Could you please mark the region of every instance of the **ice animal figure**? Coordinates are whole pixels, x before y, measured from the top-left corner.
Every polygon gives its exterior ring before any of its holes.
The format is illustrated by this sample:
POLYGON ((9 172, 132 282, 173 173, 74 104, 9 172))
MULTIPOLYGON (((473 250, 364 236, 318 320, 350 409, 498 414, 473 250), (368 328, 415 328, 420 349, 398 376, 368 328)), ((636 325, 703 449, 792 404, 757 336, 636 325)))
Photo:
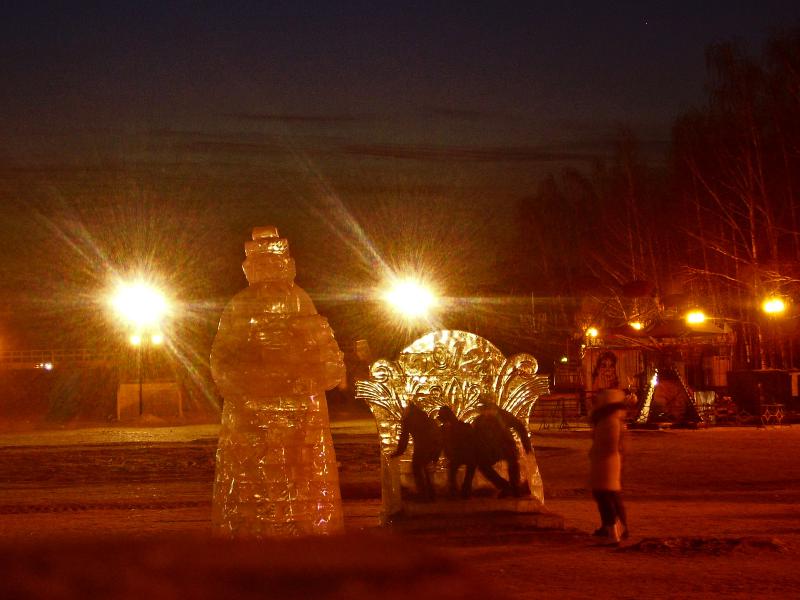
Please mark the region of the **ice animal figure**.
POLYGON ((232 537, 269 537, 335 533, 344 529, 336 459, 329 426, 325 392, 344 378, 344 361, 327 320, 318 314, 308 294, 294 283, 295 267, 286 239, 280 238, 276 227, 254 228, 251 241, 246 241, 243 267, 250 286, 236 295, 223 311, 211 354, 211 371, 224 400, 216 462, 212 522, 216 534, 232 537))

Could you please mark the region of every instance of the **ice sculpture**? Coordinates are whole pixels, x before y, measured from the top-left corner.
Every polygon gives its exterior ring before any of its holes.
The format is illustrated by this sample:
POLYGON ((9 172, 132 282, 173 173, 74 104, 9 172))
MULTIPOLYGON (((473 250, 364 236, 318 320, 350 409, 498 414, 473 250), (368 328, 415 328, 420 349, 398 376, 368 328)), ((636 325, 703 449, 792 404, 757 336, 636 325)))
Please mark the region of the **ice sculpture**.
MULTIPOLYGON (((390 457, 398 442, 403 407, 412 399, 431 416, 443 405, 449 406, 459 419, 470 422, 477 416, 481 391, 490 391, 496 396, 498 406, 507 410, 527 424, 537 396, 548 392, 548 377, 537 375, 538 363, 530 354, 516 354, 507 359, 495 346, 485 339, 469 332, 453 330, 438 330, 425 335, 403 350, 396 361, 380 359, 371 365, 369 380, 356 382, 356 396, 367 403, 376 420, 380 440, 383 508, 381 517, 386 520, 403 509, 401 487, 410 482, 410 452, 400 459, 390 457)), ((542 481, 534 454, 525 454, 519 446, 522 479, 528 483, 532 497, 539 505, 543 504, 542 481)), ((440 481, 444 482, 443 458, 437 473, 440 481)))
POLYGON ((310 297, 294 283, 295 267, 286 239, 280 238, 276 227, 254 228, 251 241, 244 242, 246 258, 242 266, 250 286, 236 295, 223 311, 211 354, 212 375, 225 400, 216 461, 212 522, 216 533, 232 537, 266 537, 334 533, 344 529, 336 459, 330 432, 325 392, 344 378, 344 360, 326 319, 318 315, 310 297))

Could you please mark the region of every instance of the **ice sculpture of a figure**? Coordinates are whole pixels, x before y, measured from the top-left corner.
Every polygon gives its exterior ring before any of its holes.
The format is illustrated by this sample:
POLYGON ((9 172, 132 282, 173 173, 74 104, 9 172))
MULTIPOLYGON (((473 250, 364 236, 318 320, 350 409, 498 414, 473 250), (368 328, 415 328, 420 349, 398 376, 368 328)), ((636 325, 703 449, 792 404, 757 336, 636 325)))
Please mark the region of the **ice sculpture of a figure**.
POLYGON ((267 537, 335 533, 344 529, 337 468, 324 391, 333 387, 344 378, 344 361, 327 320, 318 314, 310 297, 294 283, 295 265, 289 253, 288 241, 279 237, 276 227, 254 228, 251 241, 246 241, 243 268, 250 286, 236 295, 223 312, 211 352, 211 371, 224 400, 216 463, 212 520, 215 533, 232 537, 267 537))

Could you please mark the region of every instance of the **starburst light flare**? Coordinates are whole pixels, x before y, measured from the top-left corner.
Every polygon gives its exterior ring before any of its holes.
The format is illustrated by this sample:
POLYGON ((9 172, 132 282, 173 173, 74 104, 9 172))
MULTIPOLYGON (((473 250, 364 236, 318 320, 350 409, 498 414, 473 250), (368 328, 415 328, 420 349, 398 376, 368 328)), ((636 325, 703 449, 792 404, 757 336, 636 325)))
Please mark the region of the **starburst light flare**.
POLYGON ((157 288, 141 281, 130 283, 120 283, 111 300, 112 305, 118 317, 123 321, 138 328, 153 327, 162 321, 169 311, 169 304, 163 292, 157 288))
POLYGON ((432 309, 437 305, 437 297, 431 289, 419 281, 412 279, 404 279, 394 281, 389 290, 384 293, 383 298, 392 308, 396 312, 408 319, 421 318, 427 317, 432 309))

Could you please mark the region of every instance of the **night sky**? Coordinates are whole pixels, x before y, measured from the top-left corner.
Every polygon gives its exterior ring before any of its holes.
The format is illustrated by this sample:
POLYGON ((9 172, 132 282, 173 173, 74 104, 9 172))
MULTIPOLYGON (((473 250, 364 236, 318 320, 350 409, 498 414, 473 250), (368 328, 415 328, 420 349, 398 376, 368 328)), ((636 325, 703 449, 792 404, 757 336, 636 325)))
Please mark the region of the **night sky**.
POLYGON ((513 201, 532 192, 545 173, 568 167, 584 168, 609 153, 615 130, 622 124, 634 130, 650 163, 666 163, 671 125, 680 113, 704 102, 705 48, 712 42, 740 39, 756 53, 773 28, 800 24, 800 5, 795 1, 762 0, 749 2, 499 3, 463 6, 459 3, 291 2, 176 3, 172 2, 11 3, 0 23, 0 198, 4 211, 0 240, 4 269, 0 303, 7 318, 22 300, 63 315, 63 305, 80 306, 113 274, 143 266, 166 271, 165 277, 192 299, 228 296, 245 284, 239 270, 243 243, 252 225, 277 224, 292 243, 302 284, 318 294, 339 292, 376 275, 376 265, 434 262, 444 280, 486 282, 497 250, 509 245, 513 201))

